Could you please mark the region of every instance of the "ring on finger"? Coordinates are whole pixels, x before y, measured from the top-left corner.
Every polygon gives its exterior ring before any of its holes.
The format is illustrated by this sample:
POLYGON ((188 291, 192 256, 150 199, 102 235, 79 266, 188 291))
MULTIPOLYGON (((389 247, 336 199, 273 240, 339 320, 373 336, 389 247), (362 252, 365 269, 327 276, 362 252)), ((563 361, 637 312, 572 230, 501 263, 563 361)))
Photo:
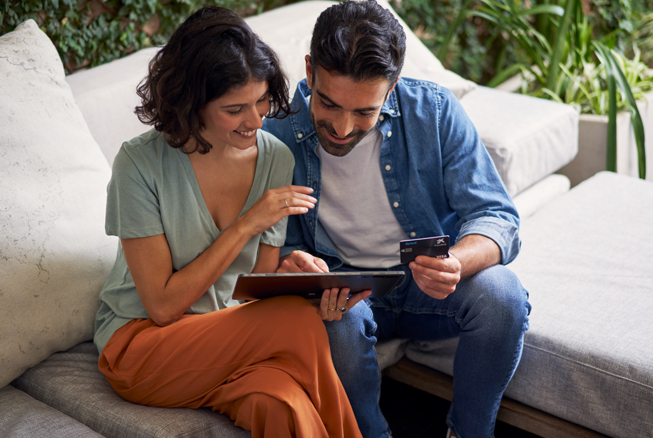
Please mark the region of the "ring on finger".
POLYGON ((284 198, 284 202, 286 206, 286 208, 289 208, 290 207, 287 201, 288 200, 284 198))
POLYGON ((342 313, 346 313, 347 312, 347 308, 348 307, 344 306, 337 309, 342 313))

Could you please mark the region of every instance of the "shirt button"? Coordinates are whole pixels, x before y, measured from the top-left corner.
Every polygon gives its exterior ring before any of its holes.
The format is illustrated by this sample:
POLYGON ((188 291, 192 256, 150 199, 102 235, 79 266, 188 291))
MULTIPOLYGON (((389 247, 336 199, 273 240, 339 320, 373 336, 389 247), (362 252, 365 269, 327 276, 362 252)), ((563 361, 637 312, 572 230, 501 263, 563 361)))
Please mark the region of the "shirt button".
POLYGON ((395 208, 399 207, 399 203, 398 202, 394 202, 393 205, 395 208))
POLYGON ((384 116, 382 115, 380 115, 379 118, 380 121, 383 121, 384 120, 384 116))
POLYGON ((410 235, 411 237, 415 237, 416 235, 416 233, 415 232, 411 232, 410 235))
POLYGON ((387 134, 387 137, 391 137, 392 136, 392 132, 390 130, 387 134))
POLYGON ((385 168, 386 171, 390 171, 391 170, 391 166, 390 165, 386 165, 385 168))
POLYGON ((297 136, 298 140, 299 139, 303 138, 303 134, 302 133, 298 133, 297 136))
POLYGON ((392 109, 388 110, 388 112, 392 114, 393 112, 394 114, 394 110, 392 109))

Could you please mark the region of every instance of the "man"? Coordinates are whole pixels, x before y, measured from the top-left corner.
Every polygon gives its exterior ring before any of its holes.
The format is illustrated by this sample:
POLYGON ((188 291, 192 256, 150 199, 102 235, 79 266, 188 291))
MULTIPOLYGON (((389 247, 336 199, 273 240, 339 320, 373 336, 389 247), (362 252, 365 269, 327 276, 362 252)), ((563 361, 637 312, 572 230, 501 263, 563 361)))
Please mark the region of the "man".
POLYGON ((321 14, 314 28, 310 56, 306 56, 306 80, 299 84, 293 101, 299 112, 285 119, 267 119, 263 127, 289 145, 295 156, 294 184, 312 187, 319 204, 305 215, 291 216, 280 271, 305 271, 387 269, 406 271, 405 281, 384 299, 373 298, 353 307, 357 300, 325 294, 320 311, 327 323, 334 363, 352 404, 364 437, 391 436, 379 407, 380 374, 374 349, 374 341, 395 337, 428 340, 460 337, 454 365, 454 397, 447 421, 451 435, 461 438, 492 437, 500 399, 521 357, 523 334, 528 329, 529 296, 513 273, 504 267, 519 253, 518 214, 477 132, 451 91, 425 81, 399 78, 405 54, 405 33, 393 15, 373 1, 345 2, 332 6, 321 14), (407 266, 399 263, 399 240, 410 238, 447 235, 455 242, 446 260, 421 256, 407 266))

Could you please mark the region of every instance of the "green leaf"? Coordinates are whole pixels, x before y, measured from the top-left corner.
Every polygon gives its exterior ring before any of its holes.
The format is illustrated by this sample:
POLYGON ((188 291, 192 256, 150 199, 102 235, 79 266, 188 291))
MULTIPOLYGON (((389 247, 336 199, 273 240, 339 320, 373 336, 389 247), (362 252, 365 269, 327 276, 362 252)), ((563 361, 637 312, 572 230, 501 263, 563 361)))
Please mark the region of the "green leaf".
POLYGON ((567 35, 572 19, 577 0, 566 0, 565 11, 560 24, 555 34, 554 41, 553 51, 549 60, 549 65, 547 81, 547 88, 552 89, 557 80, 559 66, 566 41, 567 35))
POLYGON ((638 173, 641 180, 646 178, 645 135, 643 123, 634 96, 623 72, 616 58, 610 49, 601 42, 596 41, 592 43, 597 49, 597 55, 606 68, 606 72, 608 77, 608 85, 610 106, 609 111, 608 140, 608 163, 613 169, 607 168, 616 172, 616 119, 617 105, 616 90, 618 86, 627 103, 631 116, 631 120, 637 148, 638 158, 638 173))
POLYGON ((560 16, 562 17, 564 15, 565 9, 557 5, 551 5, 545 4, 543 5, 538 5, 528 9, 519 12, 519 15, 524 15, 529 16, 541 14, 548 14, 560 16))
POLYGON ((452 40, 455 34, 461 26, 462 22, 469 16, 471 11, 468 10, 469 5, 471 4, 472 0, 465 0, 462 5, 460 10, 456 16, 452 24, 449 26, 443 42, 440 47, 437 54, 437 58, 441 61, 445 60, 452 40))

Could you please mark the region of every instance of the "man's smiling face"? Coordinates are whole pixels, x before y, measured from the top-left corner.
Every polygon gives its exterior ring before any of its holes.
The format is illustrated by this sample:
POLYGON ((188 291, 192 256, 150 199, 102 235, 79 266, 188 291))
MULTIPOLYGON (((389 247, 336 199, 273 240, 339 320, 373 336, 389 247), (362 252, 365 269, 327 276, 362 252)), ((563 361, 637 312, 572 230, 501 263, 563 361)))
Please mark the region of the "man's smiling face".
POLYGON ((318 66, 314 73, 310 61, 310 56, 306 55, 307 84, 312 91, 309 109, 310 116, 321 144, 326 152, 335 156, 346 156, 376 124, 383 105, 394 87, 389 81, 382 77, 372 80, 356 82, 350 77, 332 74, 318 66))

